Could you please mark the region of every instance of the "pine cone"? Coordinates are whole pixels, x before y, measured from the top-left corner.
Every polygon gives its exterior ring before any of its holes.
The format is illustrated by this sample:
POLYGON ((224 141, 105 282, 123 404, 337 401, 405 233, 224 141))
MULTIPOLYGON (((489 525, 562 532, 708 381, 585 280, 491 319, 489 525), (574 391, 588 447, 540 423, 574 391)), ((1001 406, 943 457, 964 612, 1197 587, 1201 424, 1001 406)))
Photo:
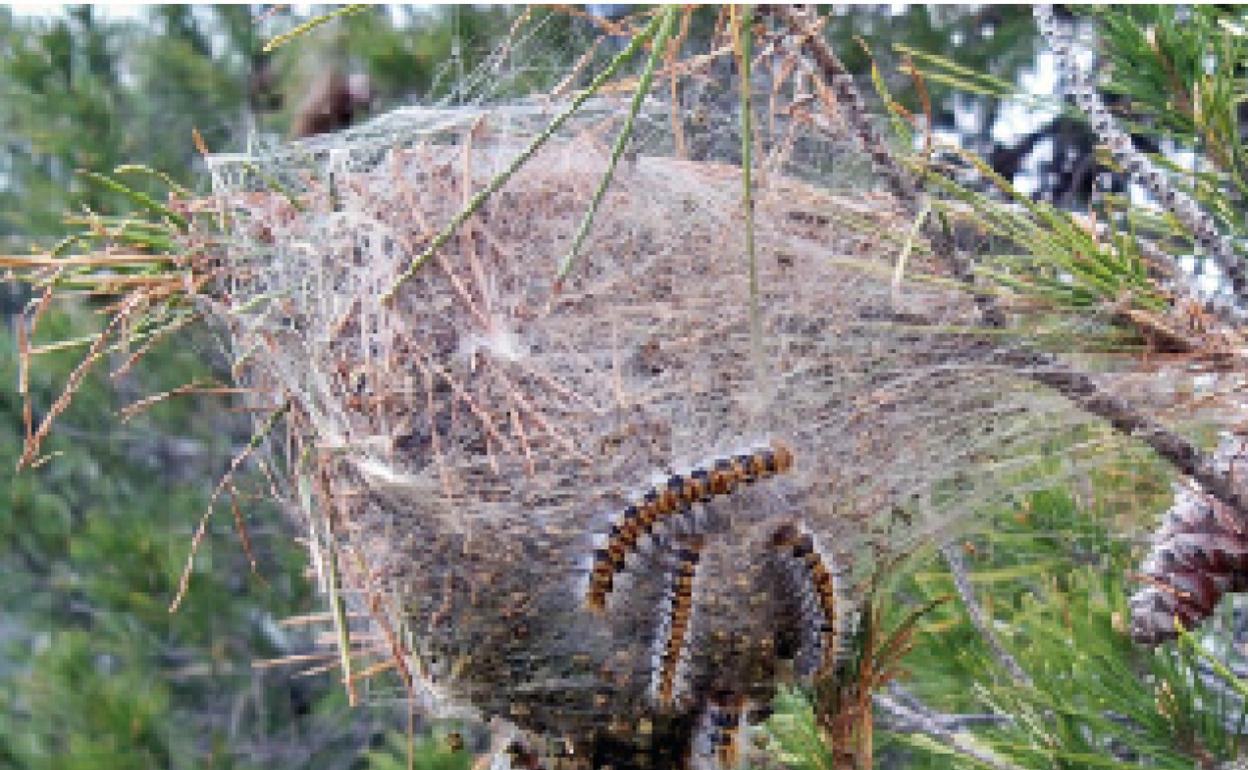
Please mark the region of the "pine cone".
MULTIPOLYGON (((1248 591, 1248 531, 1238 523, 1233 511, 1191 481, 1177 488, 1174 502, 1153 537, 1153 547, 1141 568, 1142 578, 1146 583, 1131 599, 1132 635, 1136 641, 1147 644, 1157 644, 1177 637, 1175 618, 1189 630, 1211 615, 1224 593, 1248 591)), ((1219 471, 1235 475, 1241 464, 1248 463, 1248 436, 1225 433, 1215 455, 1219 471)))

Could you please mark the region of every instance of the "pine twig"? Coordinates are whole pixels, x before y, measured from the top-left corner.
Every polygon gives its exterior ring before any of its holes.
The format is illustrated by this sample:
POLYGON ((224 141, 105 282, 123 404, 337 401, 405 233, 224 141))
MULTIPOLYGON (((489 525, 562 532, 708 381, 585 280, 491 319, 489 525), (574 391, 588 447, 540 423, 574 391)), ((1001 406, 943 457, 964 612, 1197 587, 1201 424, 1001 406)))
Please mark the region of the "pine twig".
POLYGON ((536 138, 502 171, 493 178, 433 239, 429 246, 413 259, 382 296, 383 303, 391 303, 401 285, 414 276, 427 260, 451 238, 463 223, 480 209, 519 169, 525 165, 542 146, 594 95, 616 74, 657 31, 661 22, 668 16, 664 13, 655 16, 650 22, 630 43, 590 84, 588 88, 578 94, 563 112, 556 116, 536 138))
POLYGON ((889 694, 878 692, 873 696, 873 703, 884 710, 892 720, 898 723, 897 729, 924 734, 955 752, 992 770, 1023 770, 1020 767, 998 756, 977 744, 971 736, 963 732, 956 732, 945 727, 938 722, 929 714, 923 713, 904 704, 889 694))
MULTIPOLYGON (((1118 433, 1141 441, 1180 473, 1200 483, 1207 493, 1231 508, 1240 522, 1248 527, 1248 497, 1238 491, 1228 474, 1221 472, 1210 455, 1200 450, 1190 441, 1162 425, 1125 399, 1104 391, 1089 373, 1071 368, 1052 354, 1024 347, 1004 348, 992 335, 958 334, 963 349, 952 354, 962 356, 966 363, 999 367, 1058 392, 1083 411, 1107 421, 1118 433)), ((939 327, 939 322, 922 314, 893 312, 887 314, 887 320, 916 326, 939 327)), ((951 355, 947 350, 942 353, 932 350, 933 354, 951 355)))
POLYGON ((589 207, 574 237, 572 245, 559 267, 555 283, 557 291, 571 271, 583 245, 605 193, 611 182, 619 160, 632 136, 635 119, 645 98, 648 94, 658 61, 663 55, 674 24, 677 8, 673 5, 663 11, 650 56, 638 81, 627 116, 614 145, 610 159, 589 207))
POLYGON ((286 32, 276 36, 267 42, 262 49, 262 53, 268 53, 285 44, 337 18, 360 12, 369 8, 369 4, 350 4, 336 9, 328 13, 317 16, 305 22, 286 32))
POLYGON ((1092 130, 1129 175, 1152 193, 1156 199, 1196 236, 1197 241, 1207 249, 1230 283, 1237 310, 1242 313, 1248 302, 1248 272, 1241 257, 1237 254, 1231 237, 1220 232, 1214 219, 1190 196, 1173 186, 1167 176, 1143 153, 1136 149, 1129 134, 1123 130, 1098 93, 1094 74, 1083 69, 1075 56, 1069 31, 1062 28, 1049 5, 1038 5, 1033 8, 1037 24, 1060 64, 1071 76, 1070 93, 1078 107, 1085 112, 1092 130))
MULTIPOLYGON (((893 195, 917 219, 927 204, 921 202, 921 192, 905 167, 897 161, 871 121, 871 115, 853 82, 852 76, 820 35, 818 26, 807 21, 802 14, 786 6, 768 7, 799 38, 801 46, 814 61, 818 75, 826 86, 830 86, 843 110, 845 119, 870 158, 875 169, 884 179, 893 195)), ((991 295, 977 288, 969 262, 959 255, 951 233, 934 217, 923 217, 923 231, 931 242, 935 253, 944 260, 951 274, 970 289, 985 325, 999 328, 1005 326, 1005 316, 991 295)))
POLYGON ((738 9, 740 14, 736 31, 739 39, 740 113, 744 223, 744 246, 749 278, 749 311, 751 346, 751 354, 754 361, 756 381, 761 384, 764 380, 762 346, 762 328, 755 240, 755 207, 753 193, 753 137, 751 91, 752 30, 750 26, 754 10, 753 6, 747 4, 738 9))
POLYGON ((956 545, 946 544, 940 548, 942 555, 949 567, 955 588, 972 623, 981 637, 987 644, 994 657, 1016 683, 1028 687, 1032 686, 1032 680, 1015 658, 1003 645, 991 626, 990 621, 970 582, 964 560, 956 545))

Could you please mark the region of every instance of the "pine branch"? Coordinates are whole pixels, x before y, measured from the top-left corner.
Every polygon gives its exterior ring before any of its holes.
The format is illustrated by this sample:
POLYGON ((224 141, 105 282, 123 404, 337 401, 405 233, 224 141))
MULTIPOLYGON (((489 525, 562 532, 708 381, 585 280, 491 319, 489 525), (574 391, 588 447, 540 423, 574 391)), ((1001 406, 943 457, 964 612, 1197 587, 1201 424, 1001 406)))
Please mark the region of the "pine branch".
MULTIPOLYGON (((1190 196, 1175 187, 1164 173, 1143 153, 1136 149, 1129 134, 1123 130, 1098 93, 1094 73, 1083 70, 1075 56, 1070 31, 1059 24, 1050 5, 1037 5, 1034 10, 1038 26, 1058 60, 1059 71, 1064 71, 1070 82, 1069 92, 1077 106, 1086 113, 1091 128, 1117 161, 1135 181, 1143 186, 1194 235, 1199 243, 1207 249, 1230 283, 1235 301, 1233 310, 1241 313, 1248 302, 1248 274, 1230 236, 1220 232, 1214 219, 1190 196)), ((1194 289, 1189 285, 1186 290, 1195 295, 1194 289)))
POLYGON ((990 625, 991 622, 979 601, 972 586, 961 554, 956 546, 947 544, 941 547, 941 553, 949 567, 955 587, 972 623, 981 637, 987 644, 994 657, 1016 683, 1021 685, 1032 686, 1032 680, 1015 658, 1004 646, 990 625))
MULTIPOLYGON (((798 37, 802 49, 810 55, 818 69, 817 76, 832 89, 844 111, 845 119, 871 159, 874 167, 883 177, 892 193, 916 219, 925 206, 920 199, 921 191, 903 165, 898 162, 871 122, 871 116, 848 71, 820 34, 818 27, 790 6, 766 6, 779 19, 798 37)), ((970 289, 984 325, 998 328, 1005 326, 1005 315, 991 295, 976 288, 969 261, 959 254, 950 232, 934 217, 924 217, 923 231, 932 245, 934 253, 944 260, 951 274, 970 289)))
POLYGON ((873 698, 874 704, 885 712, 890 722, 890 729, 901 732, 918 732, 928 736, 959 754, 993 770, 1022 770, 1019 766, 1008 761, 979 746, 969 734, 948 728, 935 719, 932 714, 921 712, 902 703, 891 695, 883 693, 876 693, 873 698))
MULTIPOLYGON (((945 713, 936 711, 925 704, 912 692, 899 682, 895 680, 888 683, 888 693, 890 697, 912 712, 922 715, 943 729, 954 732, 964 732, 968 727, 979 726, 1007 726, 1014 723, 1014 718, 1009 715, 997 713, 945 713)), ((889 728, 897 732, 905 732, 906 725, 900 723, 889 728)))
POLYGON ((995 356, 997 362, 1020 372, 1036 382, 1056 390, 1084 411, 1104 419, 1119 432, 1142 441, 1180 472, 1201 484, 1208 493, 1231 508, 1242 523, 1248 524, 1248 499, 1238 491, 1229 476, 1219 471, 1212 458, 1189 441, 1158 423, 1126 400, 1103 391, 1089 374, 1067 367, 1050 354, 1027 350, 1001 350, 995 356))
MULTIPOLYGON (((1000 367, 1056 391, 1086 413, 1104 419, 1119 433, 1140 440, 1183 475, 1195 480, 1212 496, 1229 507, 1241 523, 1248 527, 1248 497, 1239 492, 1228 474, 1221 472, 1211 456, 1197 448, 1193 443, 1162 425, 1125 399, 1104 391, 1090 374, 1070 367, 1053 354, 1021 346, 1016 348, 1002 347, 996 335, 967 333, 951 334, 948 342, 954 349, 933 347, 928 353, 932 361, 960 360, 964 363, 1000 367)), ((937 320, 915 313, 890 312, 872 319, 925 327, 941 326, 937 320)))
MULTIPOLYGON (((1123 399, 1105 392, 1088 374, 1068 367, 1051 354, 1033 350, 1001 348, 989 337, 976 338, 972 344, 991 350, 994 361, 1060 393, 1082 410, 1106 420, 1119 432, 1141 440, 1181 473, 1198 481, 1211 495, 1234 509, 1239 518, 1248 524, 1248 500, 1237 493, 1229 478, 1219 472, 1210 458, 1187 440, 1167 429, 1123 399)), ((800 37, 803 48, 814 58, 823 79, 842 83, 837 96, 855 98, 847 71, 813 26, 788 6, 773 6, 768 9, 800 37)), ((896 195, 908 206, 915 206, 916 194, 905 170, 891 155, 861 111, 850 108, 848 119, 896 195)), ((951 274, 971 290, 981 311, 981 325, 987 328, 1004 326, 1004 315, 992 296, 975 291, 973 276, 968 266, 951 247, 946 233, 930 233, 934 220, 929 217, 929 238, 933 238, 934 251, 944 259, 951 274)), ((909 322, 924 325, 936 325, 932 319, 907 315, 909 322)))

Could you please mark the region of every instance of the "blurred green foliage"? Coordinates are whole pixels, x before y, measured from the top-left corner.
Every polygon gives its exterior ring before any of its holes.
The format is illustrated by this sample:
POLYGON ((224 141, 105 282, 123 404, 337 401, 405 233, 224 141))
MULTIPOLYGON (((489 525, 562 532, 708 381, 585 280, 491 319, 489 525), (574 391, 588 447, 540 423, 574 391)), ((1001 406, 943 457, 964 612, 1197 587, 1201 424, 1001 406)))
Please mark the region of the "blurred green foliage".
MULTIPOLYGON (((0 244, 22 247, 35 238, 44 243, 64 230, 61 220, 65 212, 121 213, 127 203, 105 189, 88 184, 77 171, 109 172, 122 163, 144 164, 202 189, 204 182, 191 129, 197 129, 211 150, 237 149, 250 141, 269 141, 286 137, 293 117, 326 72, 367 75, 372 98, 358 117, 405 102, 458 98, 455 89, 482 63, 522 10, 516 7, 376 8, 337 20, 268 55, 262 49, 270 38, 299 24, 289 6, 154 6, 143 10, 139 18, 123 17, 89 6, 70 6, 55 14, 24 15, 0 6, 0 184, 0 244)), ((515 78, 514 89, 550 87, 554 73, 592 38, 566 15, 547 9, 533 11, 550 62, 532 64, 533 74, 515 78)), ((142 191, 163 197, 161 186, 140 179, 142 191)), ((467 89, 461 98, 481 95, 467 89)), ((308 17, 324 11, 313 6, 308 17)))
MULTIPOLYGON (((952 60, 967 70, 1012 82, 1022 69, 1033 65, 1038 46, 1030 6, 982 5, 892 5, 882 12, 879 6, 834 6, 828 27, 829 39, 849 71, 856 73, 869 72, 873 58, 888 80, 889 89, 897 100, 908 105, 918 105, 920 100, 916 84, 904 67, 905 53, 894 46, 903 42, 906 47, 952 60), (859 39, 870 48, 865 49, 859 39)), ((998 104, 937 81, 924 83, 931 97, 936 123, 944 125, 953 125, 955 107, 981 116, 977 130, 985 136, 991 131, 998 104)))
MULTIPOLYGON (((24 431, 14 330, 7 324, 0 341, 0 490, 0 730, 0 766, 17 768, 342 767, 367 761, 363 752, 402 722, 399 710, 377 706, 351 711, 333 675, 297 679, 295 668, 252 669, 255 661, 314 650, 311 632, 277 626, 276 619, 321 609, 303 572, 307 559, 256 478, 242 477, 240 508, 259 567, 253 575, 237 534, 228 499, 219 504, 197 560, 187 602, 173 615, 167 609, 213 486, 250 433, 250 425, 224 397, 171 397, 123 423, 118 408, 186 383, 221 378, 209 332, 182 332, 156 348, 123 378, 108 378, 127 352, 106 356, 77 393, 44 448, 48 461, 16 473, 24 431)), ((373 80, 380 101, 409 98, 429 88, 450 45, 452 21, 473 35, 464 55, 468 63, 513 11, 423 12, 416 27, 397 28, 385 12, 366 13, 343 29, 329 29, 315 47, 278 52, 273 67, 259 50, 274 30, 295 25, 287 10, 258 21, 263 9, 241 6, 158 6, 126 18, 85 6, 30 16, 0 7, 0 250, 16 252, 48 244, 71 228, 65 213, 124 213, 133 201, 85 178, 79 171, 110 173, 122 163, 144 163, 195 189, 205 186, 191 128, 216 150, 242 146, 251 134, 282 136, 322 46, 349 50, 373 80)), ((79 348, 40 356, 29 377, 36 424, 60 393, 83 351, 79 348)), ((95 333, 101 324, 91 301, 55 307, 41 318, 34 345, 95 333)), ((30 295, 13 285, 0 285, 0 305, 6 317, 22 309, 30 295)), ((125 182, 161 201, 166 189, 155 178, 128 174, 125 182)), ((421 744, 427 767, 449 767, 436 746, 421 744)))
POLYGON ((367 770, 422 770, 468 770, 472 765, 473 755, 463 747, 452 743, 446 734, 435 734, 409 743, 408 737, 398 732, 392 732, 387 735, 384 745, 367 753, 367 770), (412 760, 409 766, 409 754, 412 760))
MULTIPOLYGON (((195 343, 162 348, 121 383, 107 382, 102 373, 89 378, 47 448, 53 457, 37 469, 14 472, 21 441, 21 404, 11 387, 0 391, 0 409, 7 427, 0 440, 0 570, 7 576, 0 583, 0 752, 12 767, 155 767, 201 766, 196 758, 214 742, 216 766, 235 766, 229 743, 230 725, 230 709, 244 709, 253 680, 251 660, 281 653, 277 638, 265 632, 260 613, 287 615, 309 606, 309 588, 298 576, 301 557, 273 528, 279 523, 271 505, 247 506, 264 580, 251 576, 226 514, 218 519, 193 582, 194 600, 173 616, 166 610, 187 553, 189 531, 207 505, 208 482, 232 452, 229 427, 239 420, 219 407, 173 400, 127 424, 98 429, 126 401, 169 378, 207 373, 195 343)), ((48 356, 31 374, 33 402, 46 409, 76 361, 69 351, 48 356)), ((0 378, 16 383, 17 356, 11 334, 0 340, 0 378)), ((45 334, 90 326, 86 313, 49 315, 45 334)), ((288 706, 274 709, 273 727, 294 716, 288 706)))
POLYGON ((191 7, 162 7, 151 10, 148 25, 102 17, 100 9, 77 5, 54 17, 17 16, 12 9, 0 8, 0 50, 5 51, 0 79, 0 132, 6 139, 0 146, 0 212, 0 242, 15 243, 60 232, 63 213, 86 206, 95 211, 118 211, 123 203, 108 192, 88 184, 75 173, 78 169, 109 171, 123 162, 139 162, 189 178, 195 150, 190 141, 190 128, 195 125, 211 139, 223 139, 246 94, 246 76, 236 53, 256 44, 247 7, 215 7, 212 13, 212 34, 196 21, 191 7), (215 56, 213 43, 225 40, 228 49, 215 56))

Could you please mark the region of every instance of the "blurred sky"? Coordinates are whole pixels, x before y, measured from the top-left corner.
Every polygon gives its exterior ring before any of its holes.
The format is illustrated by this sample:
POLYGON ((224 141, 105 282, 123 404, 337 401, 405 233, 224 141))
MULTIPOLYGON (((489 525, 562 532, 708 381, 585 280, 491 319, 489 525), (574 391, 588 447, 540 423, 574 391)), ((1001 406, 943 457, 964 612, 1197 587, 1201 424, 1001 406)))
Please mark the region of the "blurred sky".
MULTIPOLYGON (((141 19, 145 8, 152 6, 166 4, 155 2, 106 2, 92 2, 91 4, 96 13, 105 18, 118 19, 141 19)), ((4 3, 19 15, 53 17, 62 14, 66 7, 72 4, 39 2, 31 0, 18 0, 4 3)), ((395 25, 401 24, 413 10, 430 4, 419 4, 415 6, 388 4, 387 9, 395 25)), ((315 5, 306 3, 289 4, 289 9, 297 16, 305 17, 312 15, 315 5)))
MULTIPOLYGON (((141 14, 143 6, 153 5, 157 3, 128 3, 100 2, 92 4, 95 11, 102 16, 110 18, 138 18, 141 14)), ((33 15, 51 17, 61 14, 65 8, 66 4, 39 2, 33 2, 29 0, 16 0, 18 1, 5 3, 19 15, 33 15)))

